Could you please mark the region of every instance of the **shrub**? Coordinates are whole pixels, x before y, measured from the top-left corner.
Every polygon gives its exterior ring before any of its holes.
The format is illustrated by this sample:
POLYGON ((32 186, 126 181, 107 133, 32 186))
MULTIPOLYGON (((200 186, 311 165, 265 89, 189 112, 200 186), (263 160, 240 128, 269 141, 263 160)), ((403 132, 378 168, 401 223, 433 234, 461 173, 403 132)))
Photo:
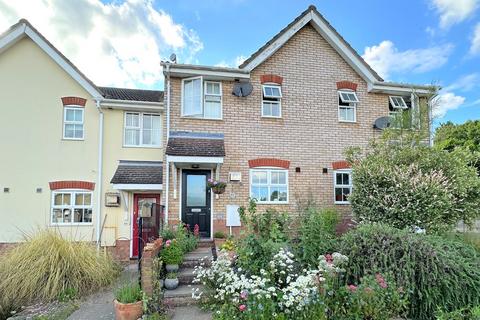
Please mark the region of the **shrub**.
POLYGON ((257 213, 256 204, 254 200, 250 200, 248 211, 243 207, 239 208, 241 218, 246 228, 247 235, 238 241, 236 246, 238 258, 239 266, 254 273, 258 273, 261 269, 265 269, 270 260, 279 250, 287 245, 288 239, 286 232, 288 221, 286 213, 280 213, 272 209, 268 209, 263 213, 257 213))
POLYGON ((476 305, 480 303, 480 254, 471 246, 462 242, 421 234, 416 234, 381 225, 365 225, 344 235, 341 239, 338 250, 350 257, 346 275, 351 282, 359 281, 364 275, 374 272, 384 272, 394 275, 397 285, 404 287, 409 302, 409 317, 415 319, 431 319, 438 309, 449 311, 471 305, 476 305))
POLYGON ((334 251, 337 238, 336 233, 336 227, 340 220, 339 214, 333 209, 326 209, 320 210, 312 206, 305 210, 305 212, 300 221, 298 249, 300 259, 304 263, 313 266, 317 264, 319 256, 325 253, 330 253, 334 251))
POLYGON ((351 149, 347 157, 353 166, 353 192, 349 199, 352 205, 353 212, 359 222, 382 222, 400 229, 419 227, 430 232, 452 229, 461 219, 470 224, 479 216, 480 196, 480 179, 477 175, 475 168, 468 165, 471 155, 461 150, 450 152, 439 150, 424 146, 399 145, 384 142, 372 144, 371 148, 364 155, 351 149))
POLYGON ((111 283, 118 273, 118 268, 108 255, 99 253, 93 245, 85 242, 73 242, 62 238, 56 231, 48 229, 40 231, 30 237, 28 235, 25 242, 7 252, 0 260, 0 306, 6 307, 10 305, 16 307, 36 302, 50 301, 62 297, 67 293, 84 294, 111 283))
POLYGON ((143 294, 140 287, 138 283, 134 283, 130 284, 126 284, 119 288, 115 293, 115 299, 119 302, 124 304, 133 303, 140 301, 142 301, 142 298, 143 294))
POLYGON ((169 229, 165 230, 162 234, 165 240, 171 240, 176 239, 178 243, 179 247, 180 247, 184 254, 192 251, 197 248, 198 244, 198 238, 189 230, 189 226, 184 224, 175 226, 174 229, 169 229))
POLYGON ((214 232, 214 233, 213 237, 219 239, 225 239, 226 237, 225 233, 221 231, 218 231, 214 232))
POLYGON ((475 306, 477 307, 469 307, 449 312, 439 311, 436 316, 436 320, 480 320, 480 306, 475 306))
POLYGON ((183 252, 176 239, 172 239, 174 240, 168 240, 166 241, 163 249, 162 249, 160 254, 162 259, 165 264, 173 264, 173 265, 182 263, 183 257, 183 252))

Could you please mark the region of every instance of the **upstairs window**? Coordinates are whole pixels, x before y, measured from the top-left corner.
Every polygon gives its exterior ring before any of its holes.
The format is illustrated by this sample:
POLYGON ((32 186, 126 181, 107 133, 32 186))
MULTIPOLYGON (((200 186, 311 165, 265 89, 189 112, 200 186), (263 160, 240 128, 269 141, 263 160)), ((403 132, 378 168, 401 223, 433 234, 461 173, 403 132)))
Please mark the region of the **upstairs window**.
POLYGON ((250 197, 254 199, 259 203, 288 203, 288 170, 270 169, 252 169, 250 176, 250 197))
POLYGON ((339 102, 338 109, 338 117, 340 122, 356 122, 356 106, 359 101, 357 96, 355 92, 351 91, 338 91, 339 102))
POLYGON ((69 191, 55 191, 52 195, 52 216, 51 220, 52 224, 92 224, 92 192, 80 190, 69 191))
POLYGON ((399 96, 391 96, 389 97, 391 105, 395 109, 407 109, 408 107, 403 97, 399 96))
POLYGON ((262 88, 263 97, 262 102, 262 117, 270 117, 281 118, 281 102, 282 94, 281 87, 277 85, 263 85, 262 88))
POLYGON ((83 140, 84 136, 84 108, 80 107, 70 107, 64 107, 64 116, 63 137, 64 139, 73 140, 83 140))
POLYGON ((124 140, 124 146, 133 147, 160 147, 161 141, 161 118, 159 114, 142 113, 126 112, 125 115, 124 140))
POLYGON ((411 114, 403 112, 409 109, 412 105, 411 101, 409 97, 395 96, 389 96, 389 117, 391 118, 391 122, 390 127, 398 129, 401 128, 410 128, 412 124, 411 114))
POLYGON ((348 198, 351 194, 353 185, 352 182, 352 175, 351 170, 339 170, 334 172, 334 188, 335 204, 349 204, 348 198))
POLYGON ((222 88, 220 82, 208 81, 203 81, 203 77, 198 77, 194 78, 184 79, 182 82, 182 116, 209 119, 222 119, 222 88))

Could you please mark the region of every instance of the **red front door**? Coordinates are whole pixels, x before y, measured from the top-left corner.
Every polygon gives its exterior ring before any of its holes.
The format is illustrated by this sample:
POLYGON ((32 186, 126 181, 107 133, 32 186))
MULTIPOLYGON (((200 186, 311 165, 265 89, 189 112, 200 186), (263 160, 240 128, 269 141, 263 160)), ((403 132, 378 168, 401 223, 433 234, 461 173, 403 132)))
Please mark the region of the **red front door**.
MULTIPOLYGON (((139 238, 145 244, 149 241, 149 237, 153 236, 158 237, 158 233, 157 235, 149 234, 148 230, 151 228, 145 228, 145 225, 141 236, 140 235, 138 224, 139 208, 139 204, 142 200, 146 200, 157 205, 160 205, 160 194, 134 194, 134 208, 132 224, 133 225, 132 244, 132 257, 138 257, 139 253, 139 238)), ((144 225, 146 222, 144 220, 144 225)))

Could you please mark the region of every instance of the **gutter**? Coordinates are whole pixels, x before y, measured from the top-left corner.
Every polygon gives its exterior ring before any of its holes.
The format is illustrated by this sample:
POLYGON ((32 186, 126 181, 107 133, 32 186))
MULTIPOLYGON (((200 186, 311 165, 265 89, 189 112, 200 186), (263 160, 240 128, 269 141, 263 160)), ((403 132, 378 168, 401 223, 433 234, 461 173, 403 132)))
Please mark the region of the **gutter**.
POLYGON ((97 99, 96 102, 97 109, 99 112, 99 135, 98 158, 98 167, 97 172, 98 176, 97 181, 97 199, 98 197, 97 206, 97 220, 96 235, 97 249, 100 249, 102 229, 101 217, 102 217, 101 213, 102 205, 102 198, 103 160, 103 147, 104 121, 104 114, 101 108, 100 100, 97 99))

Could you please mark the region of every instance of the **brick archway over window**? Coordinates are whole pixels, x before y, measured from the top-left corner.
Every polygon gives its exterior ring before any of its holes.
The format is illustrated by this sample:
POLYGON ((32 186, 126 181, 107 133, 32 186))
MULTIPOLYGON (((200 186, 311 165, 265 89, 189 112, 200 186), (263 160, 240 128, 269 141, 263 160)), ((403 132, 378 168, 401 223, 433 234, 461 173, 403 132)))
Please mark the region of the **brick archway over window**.
POLYGON ((273 158, 259 158, 257 159, 250 160, 248 161, 250 169, 251 168, 260 167, 277 167, 281 168, 288 169, 290 165, 290 161, 286 160, 279 159, 273 158))
POLYGON ((83 98, 79 97, 67 96, 69 97, 63 97, 61 98, 63 105, 64 106, 73 105, 85 107, 86 103, 87 100, 83 98))
POLYGON ((336 83, 337 89, 338 90, 344 89, 348 89, 354 91, 358 90, 357 89, 358 84, 355 83, 350 81, 341 81, 336 83))
POLYGON ((279 85, 281 85, 283 82, 283 77, 276 75, 271 74, 267 74, 265 75, 261 75, 260 77, 260 81, 262 84, 267 83, 275 83, 279 85))
POLYGON ((338 161, 332 162, 332 166, 334 170, 344 169, 348 169, 352 167, 351 166, 350 163, 344 160, 342 160, 338 161))
POLYGON ((64 189, 78 189, 91 190, 93 191, 95 187, 95 183, 91 182, 83 181, 52 181, 54 182, 49 182, 49 185, 51 190, 64 189))

